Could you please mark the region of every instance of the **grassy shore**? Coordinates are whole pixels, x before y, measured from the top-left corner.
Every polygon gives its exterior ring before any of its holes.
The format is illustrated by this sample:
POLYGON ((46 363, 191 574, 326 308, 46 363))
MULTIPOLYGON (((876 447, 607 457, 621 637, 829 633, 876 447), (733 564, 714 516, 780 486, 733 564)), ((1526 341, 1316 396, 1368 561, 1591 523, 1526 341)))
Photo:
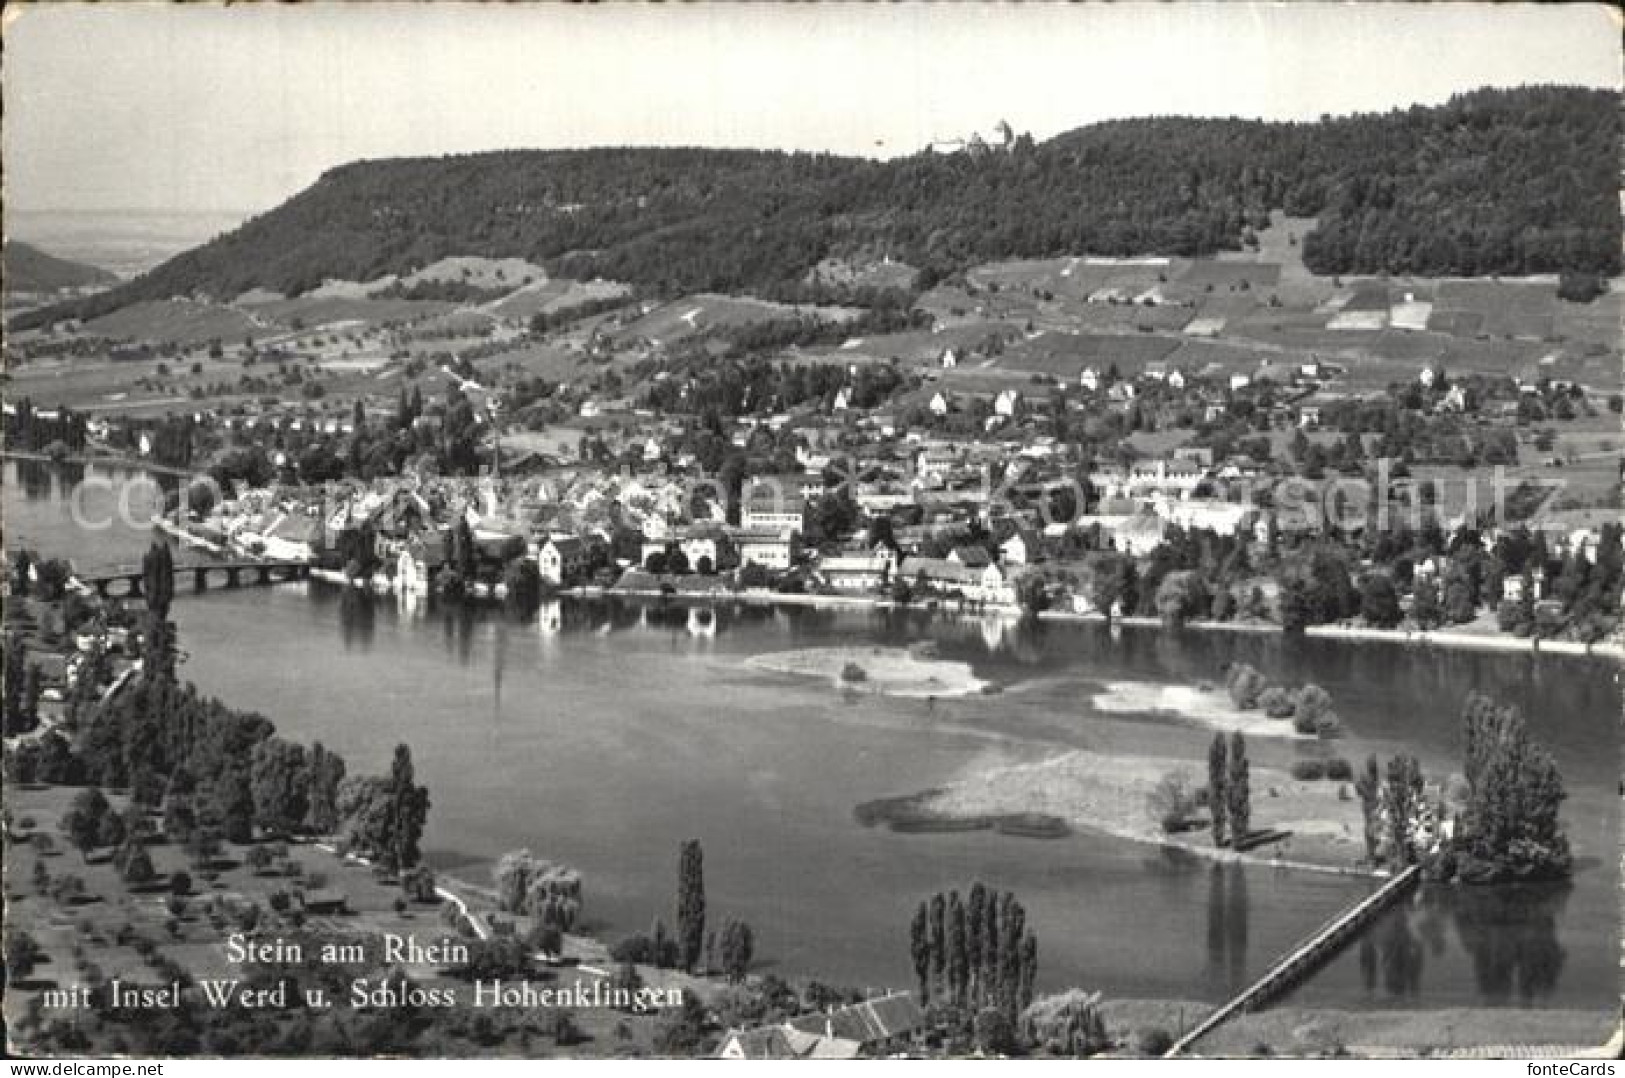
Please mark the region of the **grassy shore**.
POLYGON ((1200 856, 1330 872, 1368 874, 1357 863, 1363 854, 1363 824, 1357 799, 1341 797, 1339 782, 1294 780, 1284 771, 1257 767, 1252 770, 1254 832, 1276 836, 1243 852, 1213 846, 1203 817, 1192 817, 1193 829, 1171 834, 1163 831, 1150 804, 1152 792, 1167 775, 1182 773, 1192 788, 1203 781, 1194 763, 1174 758, 1104 754, 1076 749, 1037 762, 982 769, 935 789, 866 803, 856 810, 860 822, 906 831, 978 830, 1005 820, 1057 820, 1072 828, 1089 829, 1134 841, 1176 847, 1200 856))

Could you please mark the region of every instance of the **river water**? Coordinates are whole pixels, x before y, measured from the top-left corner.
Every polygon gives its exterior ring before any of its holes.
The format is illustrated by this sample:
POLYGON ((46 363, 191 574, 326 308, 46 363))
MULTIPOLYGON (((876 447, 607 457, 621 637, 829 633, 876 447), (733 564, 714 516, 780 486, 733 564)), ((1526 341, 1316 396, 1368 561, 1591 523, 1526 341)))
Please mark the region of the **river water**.
MULTIPOLYGON (((1341 1007, 1549 1006, 1615 1012, 1618 996, 1618 733, 1621 709, 1615 664, 1595 659, 1414 649, 1383 643, 1285 639, 1272 634, 1124 631, 1057 622, 1030 629, 998 621, 867 610, 722 609, 713 620, 626 601, 549 603, 537 617, 399 604, 315 583, 191 596, 183 583, 175 609, 187 677, 235 706, 263 711, 291 738, 324 741, 360 771, 383 771, 396 742, 407 742, 433 800, 425 849, 437 867, 480 881, 500 854, 518 846, 580 867, 586 880, 589 925, 610 940, 672 913, 679 841, 702 839, 710 911, 752 923, 765 968, 862 987, 908 984, 907 921, 922 896, 978 879, 1021 896, 1040 939, 1040 985, 1097 987, 1112 996, 1218 1000, 1240 988, 1310 930, 1371 887, 1362 879, 1263 867, 1224 866, 1090 833, 1044 841, 984 833, 923 835, 862 828, 852 808, 870 798, 918 791, 991 764, 1039 759, 1067 746, 1184 755, 1207 741, 1208 731, 1158 716, 1111 714, 1090 708, 1090 693, 1105 679, 1190 684, 1241 658, 1283 682, 1315 681, 1329 690, 1349 731, 1339 754, 1414 752, 1431 776, 1458 770, 1461 698, 1475 687, 1519 705, 1557 758, 1571 793, 1565 812, 1579 868, 1564 887, 1424 890, 1294 993, 1296 1002, 1341 1007), (900 645, 920 639, 1007 687, 1000 696, 936 702, 838 695, 831 687, 748 670, 750 655, 820 645, 900 645)), ((149 533, 120 525, 93 534, 70 523, 62 477, 7 464, 4 508, 7 543, 61 551, 83 566, 137 561, 149 533)), ((1303 748, 1261 737, 1249 743, 1255 763, 1283 767, 1303 748)), ((86 496, 84 517, 100 520, 106 492, 86 496)))

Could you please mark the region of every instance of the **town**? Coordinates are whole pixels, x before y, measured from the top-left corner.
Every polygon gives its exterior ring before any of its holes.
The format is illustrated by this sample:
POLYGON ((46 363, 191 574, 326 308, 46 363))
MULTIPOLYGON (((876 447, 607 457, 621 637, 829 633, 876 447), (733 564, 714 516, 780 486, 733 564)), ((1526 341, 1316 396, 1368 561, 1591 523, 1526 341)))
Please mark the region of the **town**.
POLYGON ((1403 11, 1227 10, 1019 4, 990 19, 942 5, 760 7, 726 26, 708 10, 496 5, 458 13, 303 8, 32 11, 9 23, 0 452, 5 481, 0 636, 7 1051, 18 1056, 517 1058, 1618 1058, 1621 1044, 1619 894, 1619 662, 1625 659, 1625 398, 1617 49, 1592 50, 1597 11, 1410 5, 1403 11))

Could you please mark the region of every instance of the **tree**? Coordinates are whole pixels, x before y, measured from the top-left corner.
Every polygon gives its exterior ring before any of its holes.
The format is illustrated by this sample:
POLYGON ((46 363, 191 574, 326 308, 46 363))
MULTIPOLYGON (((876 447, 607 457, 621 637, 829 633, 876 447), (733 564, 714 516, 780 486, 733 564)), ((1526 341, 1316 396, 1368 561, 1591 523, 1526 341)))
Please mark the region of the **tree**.
POLYGON ((1368 756, 1365 767, 1356 777, 1354 787, 1361 804, 1367 858, 1372 864, 1376 864, 1382 840, 1381 825, 1382 786, 1380 769, 1376 756, 1368 756))
POLYGON ((94 787, 80 792, 75 798, 69 810, 61 820, 61 829, 86 860, 99 843, 103 830, 103 822, 110 813, 110 806, 100 789, 94 787))
POLYGON ((1412 619, 1420 629, 1431 630, 1439 627, 1444 618, 1444 611, 1440 601, 1438 589, 1431 579, 1424 578, 1417 580, 1414 587, 1410 614, 1412 619))
POLYGON ((130 847, 128 854, 123 859, 121 874, 126 884, 131 887, 141 887, 151 883, 158 877, 149 853, 143 845, 136 844, 130 847))
POLYGON ((304 747, 280 738, 272 737, 260 742, 252 752, 251 787, 255 820, 261 829, 269 834, 287 836, 303 827, 309 808, 310 774, 304 747))
POLYGON ((420 859, 419 845, 426 822, 429 805, 428 791, 415 783, 410 750, 405 744, 396 746, 387 793, 390 802, 388 840, 383 851, 388 869, 398 872, 415 866, 420 859))
POLYGON ((1226 842, 1229 803, 1227 793, 1228 770, 1226 741, 1222 733, 1216 733, 1210 745, 1208 763, 1208 802, 1212 823, 1212 835, 1215 846, 1224 846, 1226 842))
POLYGON ((910 956, 919 986, 919 991, 922 1003, 929 1004, 931 1000, 931 969, 932 959, 928 905, 923 900, 918 906, 910 927, 910 956))
POLYGON ((1050 601, 1046 583, 1041 573, 1029 572, 1017 578, 1015 588, 1018 602, 1026 618, 1033 619, 1049 607, 1050 601))
POLYGON ((1415 840, 1419 812, 1422 806, 1423 778, 1419 763, 1414 756, 1402 755, 1391 759, 1387 765, 1383 804, 1388 827, 1388 848, 1390 865, 1397 870, 1416 862, 1417 856, 1415 840))
POLYGON ((5 934, 4 957, 6 978, 9 983, 25 980, 45 957, 43 950, 32 936, 21 930, 11 930, 5 934))
POLYGON ((931 897, 929 922, 930 936, 931 968, 933 984, 939 988, 943 985, 946 966, 946 900, 944 895, 939 892, 931 897))
POLYGON ((1154 600, 1157 612, 1164 625, 1171 627, 1180 627, 1189 618, 1203 612, 1208 600, 1206 592, 1198 573, 1191 570, 1179 570, 1168 574, 1159 585, 1154 600))
POLYGON ((946 935, 947 956, 946 967, 949 992, 949 998, 960 1004, 967 998, 969 975, 968 940, 965 909, 957 889, 949 894, 946 935))
POLYGON ((1378 628, 1394 628, 1401 622, 1403 615, 1400 607, 1398 594, 1391 578, 1386 573, 1374 572, 1364 577, 1361 583, 1361 614, 1367 623, 1378 628))
POLYGON ((748 924, 737 920, 729 920, 725 925, 721 934, 720 947, 723 970, 730 983, 739 983, 744 979, 754 955, 754 934, 748 924))
POLYGON ((1289 633, 1301 633, 1304 628, 1314 621, 1314 605, 1309 584, 1300 578, 1294 577, 1279 582, 1279 619, 1283 631, 1289 633))
POLYGON ((978 1051, 988 1056, 1006 1056, 1015 1048, 1015 1031, 1007 1010, 989 1005, 977 1013, 974 1022, 974 1039, 978 1051))
POLYGON ((702 952, 705 932, 706 904, 703 876, 703 853, 700 842, 695 838, 682 842, 679 861, 677 908, 677 927, 680 956, 679 963, 685 971, 692 971, 702 952))
POLYGON ((1229 694, 1236 707, 1243 710, 1250 710, 1258 706, 1261 695, 1268 687, 1267 679, 1255 668, 1246 663, 1232 663, 1226 672, 1226 683, 1229 694))
POLYGON ((311 834, 330 834, 339 826, 339 816, 337 802, 338 789, 344 778, 346 766, 342 757, 325 749, 319 741, 312 745, 308 766, 307 815, 303 825, 311 834))
POLYGON ((1464 745, 1464 771, 1469 791, 1459 844, 1462 877, 1471 881, 1563 879, 1572 872, 1572 855, 1559 813, 1566 796, 1562 778, 1550 753, 1530 737, 1518 709, 1500 705, 1484 694, 1470 694, 1463 709, 1464 745))
POLYGON ((1251 833, 1250 822, 1250 797, 1249 768, 1244 737, 1238 730, 1231 737, 1227 777, 1225 790, 1228 817, 1232 833, 1232 846, 1238 848, 1251 833))
POLYGON ((173 596, 174 581, 173 572, 173 558, 168 544, 159 540, 153 542, 143 559, 142 567, 143 573, 142 588, 148 610, 162 619, 167 618, 173 596))
POLYGON ((1197 800, 1191 785, 1188 773, 1183 769, 1164 775, 1148 796, 1148 811, 1153 821, 1167 834, 1182 831, 1196 806, 1197 800))
POLYGON ((1098 995, 1074 988, 1063 993, 1034 1001, 1022 1014, 1020 1029, 1024 1040, 1053 1056, 1075 1058, 1092 1055, 1106 1048, 1110 1043, 1100 1010, 1098 995))

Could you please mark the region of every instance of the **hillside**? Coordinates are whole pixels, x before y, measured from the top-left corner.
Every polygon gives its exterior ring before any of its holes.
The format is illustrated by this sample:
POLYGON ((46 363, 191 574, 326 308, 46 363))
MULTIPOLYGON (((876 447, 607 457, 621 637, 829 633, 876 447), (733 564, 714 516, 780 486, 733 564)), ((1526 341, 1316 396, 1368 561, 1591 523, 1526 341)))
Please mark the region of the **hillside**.
POLYGON ((117 278, 107 271, 94 266, 55 257, 28 243, 8 240, 3 247, 3 287, 7 293, 48 293, 65 289, 112 283, 117 278))
POLYGON ((1603 91, 1540 87, 1473 92, 1441 106, 1296 124, 1233 120, 1145 119, 1094 124, 1037 145, 1023 136, 1009 152, 916 156, 890 161, 744 150, 626 149, 519 151, 353 163, 333 170, 287 203, 119 288, 53 313, 97 314, 137 300, 197 294, 228 298, 257 286, 296 296, 331 278, 360 281, 410 273, 441 258, 464 255, 526 259, 559 276, 627 281, 658 292, 752 292, 791 302, 872 303, 874 295, 808 274, 825 259, 868 254, 921 267, 921 288, 979 261, 1082 253, 1195 255, 1242 248, 1274 209, 1319 222, 1302 240, 1304 261, 1316 272, 1463 275, 1619 272, 1621 235, 1615 174, 1621 131, 1616 96, 1603 91))

